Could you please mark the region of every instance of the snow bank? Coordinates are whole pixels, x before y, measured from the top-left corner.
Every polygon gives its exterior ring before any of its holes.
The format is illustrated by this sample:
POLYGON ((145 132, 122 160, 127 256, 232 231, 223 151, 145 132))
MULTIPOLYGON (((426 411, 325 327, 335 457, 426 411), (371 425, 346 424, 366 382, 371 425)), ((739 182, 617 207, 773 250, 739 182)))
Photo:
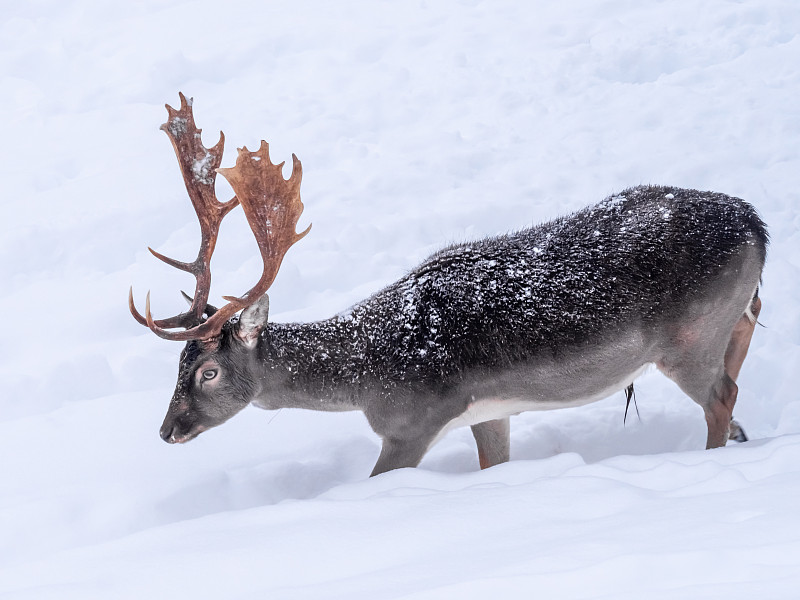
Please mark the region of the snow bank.
MULTIPOLYGON (((268 597, 273 598, 529 598, 716 598, 736 594, 793 599, 800 576, 800 525, 794 505, 799 492, 800 404, 793 381, 800 366, 800 104, 800 17, 792 0, 544 3, 458 1, 402 3, 344 2, 167 2, 114 3, 45 0, 6 7, 0 20, 0 96, 4 219, 0 220, 0 312, 6 316, 0 348, 0 596, 14 598, 268 597), (146 245, 178 259, 195 255, 199 233, 167 139, 158 129, 180 90, 190 96, 207 146, 224 130, 229 146, 223 165, 233 164, 234 148, 267 140, 276 161, 297 153, 304 165, 302 229, 313 220, 313 232, 289 252, 270 296, 275 321, 329 317, 392 281, 444 244, 515 229, 571 211, 635 184, 655 183, 719 191, 748 199, 768 222, 773 240, 764 277, 762 321, 742 373, 736 415, 754 441, 706 453, 703 413, 658 373, 648 373, 636 387, 641 419, 622 424, 623 394, 580 409, 523 415, 512 420, 512 462, 480 473, 469 430, 452 431, 417 468, 366 479, 380 446, 361 415, 251 410, 183 447, 167 446, 156 435, 175 377, 179 345, 161 341, 131 320, 125 304, 129 284, 141 299, 150 288, 157 316, 183 308, 178 292, 193 282, 150 257, 146 245)), ((247 290, 261 271, 254 243, 240 210, 224 224, 214 262, 213 300, 247 290)))

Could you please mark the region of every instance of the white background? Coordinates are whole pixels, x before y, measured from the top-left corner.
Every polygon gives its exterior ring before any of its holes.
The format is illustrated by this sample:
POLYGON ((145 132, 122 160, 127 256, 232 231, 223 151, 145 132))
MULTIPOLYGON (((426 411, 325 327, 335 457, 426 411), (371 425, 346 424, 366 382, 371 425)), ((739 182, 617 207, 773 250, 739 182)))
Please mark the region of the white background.
MULTIPOLYGON (((0 12, 0 202, 0 598, 631 598, 796 598, 800 575, 800 405, 796 382, 800 359, 800 12, 794 0, 686 0, 464 1, 122 2, 43 0, 5 4, 0 12), (180 344, 158 339, 130 318, 125 298, 132 283, 140 304, 150 288, 156 317, 177 313, 193 280, 149 256, 146 245, 180 259, 194 258, 200 234, 167 138, 158 128, 180 91, 195 98, 195 117, 209 147, 223 129, 229 142, 223 166, 233 165, 236 147, 269 141, 276 162, 297 154, 304 166, 302 229, 313 221, 311 234, 290 250, 271 293, 273 321, 311 320, 330 316, 388 284, 444 244, 513 230, 575 210, 635 184, 654 183, 725 192, 755 204, 773 235, 761 294, 765 308, 741 377, 736 414, 753 441, 706 452, 703 412, 656 371, 636 383, 641 421, 631 414, 623 427, 624 394, 581 408, 512 418, 512 462, 481 472, 469 429, 454 430, 415 468, 367 479, 380 445, 360 413, 264 412, 253 408, 184 446, 165 445, 157 435, 173 387, 180 344)), ((260 259, 239 208, 224 222, 215 259, 212 300, 249 289, 260 273, 260 259)))

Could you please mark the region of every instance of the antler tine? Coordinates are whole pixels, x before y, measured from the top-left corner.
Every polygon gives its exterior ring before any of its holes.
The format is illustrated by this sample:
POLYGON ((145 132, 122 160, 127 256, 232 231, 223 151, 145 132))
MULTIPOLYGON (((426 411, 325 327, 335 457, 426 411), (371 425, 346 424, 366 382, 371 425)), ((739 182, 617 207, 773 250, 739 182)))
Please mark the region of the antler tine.
POLYGON ((147 325, 146 319, 139 313, 135 306, 133 295, 133 290, 132 285, 129 289, 129 294, 128 301, 129 309, 132 315, 136 321, 143 325, 147 325))
POLYGON ((167 264, 181 270, 189 272, 193 272, 194 263, 188 263, 170 258, 148 247, 148 250, 157 258, 161 260, 167 264))
POLYGON ((290 247, 305 236, 310 231, 311 225, 300 233, 296 233, 296 225, 304 209, 299 193, 302 176, 302 164, 293 153, 293 172, 288 181, 282 177, 281 165, 275 165, 270 162, 268 144, 263 140, 258 151, 251 152, 245 148, 240 149, 235 167, 229 168, 218 168, 217 172, 225 177, 235 192, 257 241, 263 264, 263 270, 259 281, 241 297, 224 296, 228 303, 202 323, 183 332, 167 332, 148 315, 145 322, 160 337, 175 340, 208 339, 218 334, 225 322, 237 312, 257 301, 270 287, 276 277, 284 256, 290 247))
MULTIPOLYGON (((158 320, 154 322, 158 327, 165 328, 169 328, 182 327, 188 313, 182 313, 174 317, 158 320)), ((130 311, 136 321, 145 326, 149 326, 146 317, 140 314, 136 308, 133 295, 132 285, 129 290, 129 295, 128 302, 130 311)), ((189 300, 190 304, 193 300, 183 292, 180 292, 189 300)))
POLYGON ((220 224, 225 215, 239 204, 236 197, 224 203, 218 202, 215 192, 216 169, 220 166, 224 147, 224 134, 220 131, 220 140, 211 148, 204 148, 201 139, 201 129, 197 128, 193 118, 192 101, 179 92, 181 104, 178 110, 167 104, 168 120, 160 127, 167 134, 174 148, 187 191, 199 220, 201 232, 201 244, 196 259, 189 263, 176 260, 150 249, 154 256, 174 267, 193 274, 196 279, 196 286, 191 307, 185 312, 167 319, 153 320, 143 316, 136 310, 131 292, 129 296, 129 306, 132 314, 137 321, 148 326, 159 335, 173 333, 164 331, 160 328, 191 327, 201 322, 203 313, 209 297, 211 280, 210 262, 215 246, 220 224))

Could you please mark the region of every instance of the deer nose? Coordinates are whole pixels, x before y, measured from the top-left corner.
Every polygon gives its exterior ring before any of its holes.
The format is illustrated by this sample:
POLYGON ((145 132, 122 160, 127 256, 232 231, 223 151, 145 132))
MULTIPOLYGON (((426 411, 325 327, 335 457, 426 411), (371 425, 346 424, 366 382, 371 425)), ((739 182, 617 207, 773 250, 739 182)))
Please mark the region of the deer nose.
POLYGON ((175 443, 174 432, 175 428, 174 424, 164 424, 160 430, 160 436, 165 442, 170 443, 175 443))

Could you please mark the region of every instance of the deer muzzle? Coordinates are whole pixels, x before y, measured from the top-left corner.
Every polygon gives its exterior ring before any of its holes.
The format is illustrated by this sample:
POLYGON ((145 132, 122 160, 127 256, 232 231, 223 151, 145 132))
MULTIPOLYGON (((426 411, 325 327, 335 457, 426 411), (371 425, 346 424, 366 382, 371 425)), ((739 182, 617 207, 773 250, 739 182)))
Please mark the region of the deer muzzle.
POLYGON ((179 415, 176 417, 168 414, 160 430, 160 437, 166 442, 171 444, 180 443, 184 443, 194 438, 207 428, 200 424, 186 419, 186 415, 179 415))

